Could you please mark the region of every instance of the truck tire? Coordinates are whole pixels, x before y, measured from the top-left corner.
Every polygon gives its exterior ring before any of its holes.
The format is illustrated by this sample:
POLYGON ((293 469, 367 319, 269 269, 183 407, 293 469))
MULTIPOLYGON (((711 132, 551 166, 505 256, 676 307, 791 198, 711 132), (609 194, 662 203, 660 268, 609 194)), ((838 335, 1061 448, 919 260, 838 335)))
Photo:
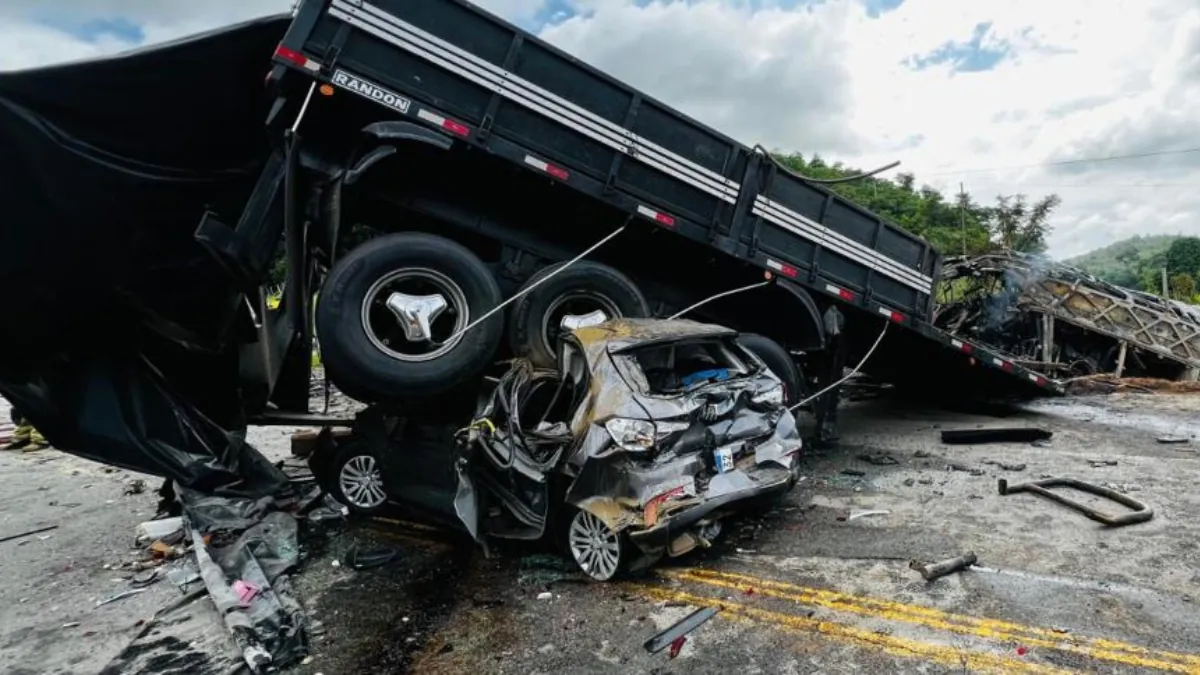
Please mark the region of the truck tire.
MULTIPOLYGON (((557 359, 557 335, 562 329, 562 320, 568 316, 581 317, 597 312, 602 312, 606 319, 647 317, 650 313, 648 302, 632 280, 614 268, 594 262, 578 261, 515 302, 509 327, 509 342, 514 353, 529 360, 538 367, 553 367, 557 359)), ((544 268, 532 276, 521 289, 524 290, 562 267, 564 262, 544 268)))
POLYGON ((784 388, 784 401, 786 405, 790 406, 801 400, 804 388, 800 371, 793 358, 781 344, 767 337, 757 334, 745 333, 738 336, 738 342, 761 359, 772 372, 782 381, 784 388))
POLYGON ((451 390, 480 373, 491 362, 503 332, 503 316, 497 315, 443 345, 458 331, 499 304, 502 298, 496 280, 482 261, 462 245, 442 237, 421 233, 400 233, 378 237, 351 251, 335 266, 321 290, 315 317, 325 367, 331 381, 345 394, 365 402, 400 401, 437 395, 451 390))

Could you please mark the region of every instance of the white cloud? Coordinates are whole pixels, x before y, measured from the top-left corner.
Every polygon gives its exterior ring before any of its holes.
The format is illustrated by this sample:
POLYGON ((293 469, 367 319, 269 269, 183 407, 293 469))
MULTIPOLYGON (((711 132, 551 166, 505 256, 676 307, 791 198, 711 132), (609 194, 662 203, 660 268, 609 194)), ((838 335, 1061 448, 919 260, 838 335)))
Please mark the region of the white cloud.
MULTIPOLYGON (((1034 196, 1057 190, 1065 201, 1055 218, 1052 254, 1071 255, 1136 233, 1200 233, 1200 190, 1200 153, 1097 164, 959 173, 963 169, 1015 166, 1082 157, 1131 154, 1200 146, 1200 8, 1191 0, 911 0, 875 19, 853 0, 822 0, 793 7, 769 0, 707 0, 636 2, 632 0, 568 0, 582 14, 544 29, 544 38, 744 142, 825 155, 866 168, 901 158, 907 171, 945 191, 956 191, 960 179, 978 199, 1021 191, 1034 196), (993 69, 955 73, 951 63, 935 63, 917 71, 904 63, 970 39, 981 23, 989 26, 981 45, 1006 54, 993 69)), ((127 17, 142 24, 149 40, 167 39, 232 21, 289 9, 291 0, 214 0, 202 4, 136 0, 8 0, 0 8, 0 70, 103 53, 122 46, 114 39, 91 45, 28 21, 31 11, 76 17, 127 17)), ((483 0, 480 4, 514 22, 530 22, 547 0, 483 0)))

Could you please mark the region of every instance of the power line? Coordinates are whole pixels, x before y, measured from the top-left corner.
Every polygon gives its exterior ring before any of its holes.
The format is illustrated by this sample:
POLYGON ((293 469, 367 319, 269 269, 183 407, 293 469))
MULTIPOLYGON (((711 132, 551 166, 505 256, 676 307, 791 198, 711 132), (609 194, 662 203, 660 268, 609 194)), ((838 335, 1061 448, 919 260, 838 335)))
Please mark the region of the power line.
POLYGON ((924 176, 947 175, 954 175, 1029 168, 1072 165, 1115 161, 1173 155, 1186 154, 1200 152, 1200 147, 1192 148, 1141 153, 1055 161, 1018 165, 934 172, 925 172, 924 176))

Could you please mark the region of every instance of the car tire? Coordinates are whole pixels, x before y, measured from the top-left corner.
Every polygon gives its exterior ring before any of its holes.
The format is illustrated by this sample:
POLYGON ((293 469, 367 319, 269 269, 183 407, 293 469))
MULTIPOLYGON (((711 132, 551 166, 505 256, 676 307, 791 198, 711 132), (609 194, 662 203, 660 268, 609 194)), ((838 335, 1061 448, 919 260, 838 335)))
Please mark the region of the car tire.
POLYGON ((801 400, 805 389, 800 370, 791 355, 781 344, 765 336, 751 333, 745 333, 738 336, 738 342, 748 350, 758 356, 775 375, 782 381, 784 388, 784 401, 786 405, 790 406, 801 400))
POLYGON ((355 513, 362 515, 377 515, 385 509, 390 497, 387 488, 387 481, 383 468, 382 458, 364 442, 351 441, 340 446, 325 464, 323 481, 329 493, 339 502, 355 513))
POLYGON ((345 394, 366 402, 386 402, 433 396, 455 389, 480 373, 492 361, 503 332, 503 316, 494 316, 447 344, 438 344, 497 306, 502 298, 497 282, 485 264, 466 247, 443 237, 421 233, 402 233, 380 236, 349 252, 333 269, 321 290, 316 313, 316 325, 322 351, 322 359, 330 380, 345 394), (434 307, 426 331, 415 322, 400 322, 398 313, 388 303, 398 297, 408 299, 397 306, 419 312, 430 312, 428 302, 444 304, 440 309, 434 307))
POLYGON ((625 573, 633 556, 635 546, 625 532, 614 532, 599 518, 590 512, 582 509, 572 508, 570 518, 566 524, 567 530, 566 535, 567 553, 585 575, 594 582, 608 582, 618 578, 625 573), (600 548, 591 544, 592 535, 604 541, 606 546, 600 548))
MULTIPOLYGON (((607 318, 638 318, 650 316, 648 301, 632 280, 614 268, 590 261, 578 261, 516 301, 509 325, 509 343, 515 355, 526 358, 539 367, 553 367, 557 360, 557 335, 560 327, 550 324, 557 323, 566 314, 587 314, 594 310, 602 311, 607 318)), ((531 277, 521 289, 527 289, 563 267, 567 263, 559 263, 545 268, 531 277)))

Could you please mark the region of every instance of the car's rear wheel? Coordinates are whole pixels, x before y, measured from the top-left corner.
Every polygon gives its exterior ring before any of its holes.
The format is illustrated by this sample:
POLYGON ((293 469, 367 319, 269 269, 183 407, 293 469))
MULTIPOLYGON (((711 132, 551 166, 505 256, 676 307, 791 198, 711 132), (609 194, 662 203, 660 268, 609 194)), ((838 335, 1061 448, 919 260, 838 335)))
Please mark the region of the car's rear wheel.
POLYGON ((771 371, 782 381, 784 388, 784 401, 786 405, 790 406, 801 400, 805 390, 804 382, 799 369, 791 355, 781 344, 767 337, 758 334, 746 333, 738 336, 738 341, 741 345, 760 358, 771 371))
POLYGON ((594 580, 602 582, 610 581, 622 572, 627 566, 631 544, 623 533, 611 530, 605 522, 591 512, 577 508, 568 526, 567 537, 567 546, 575 562, 585 574, 594 580))

